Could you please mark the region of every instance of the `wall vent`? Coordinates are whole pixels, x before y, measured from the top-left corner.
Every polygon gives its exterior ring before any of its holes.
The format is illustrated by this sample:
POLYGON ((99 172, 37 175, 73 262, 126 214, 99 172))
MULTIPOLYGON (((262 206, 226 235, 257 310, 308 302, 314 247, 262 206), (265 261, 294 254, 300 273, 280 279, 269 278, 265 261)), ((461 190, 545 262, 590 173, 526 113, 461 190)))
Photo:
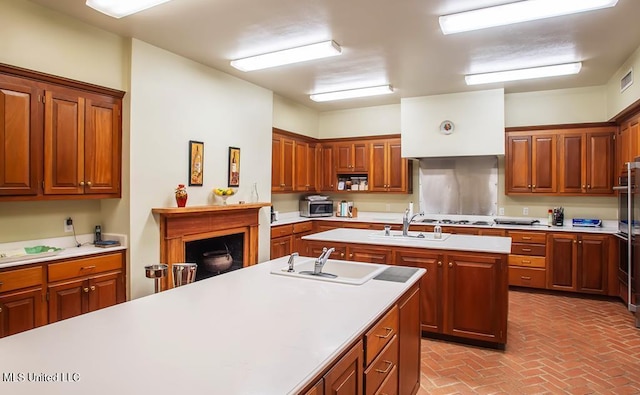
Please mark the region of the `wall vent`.
POLYGON ((622 78, 620 82, 620 93, 624 92, 627 88, 633 84, 633 69, 630 69, 622 78))

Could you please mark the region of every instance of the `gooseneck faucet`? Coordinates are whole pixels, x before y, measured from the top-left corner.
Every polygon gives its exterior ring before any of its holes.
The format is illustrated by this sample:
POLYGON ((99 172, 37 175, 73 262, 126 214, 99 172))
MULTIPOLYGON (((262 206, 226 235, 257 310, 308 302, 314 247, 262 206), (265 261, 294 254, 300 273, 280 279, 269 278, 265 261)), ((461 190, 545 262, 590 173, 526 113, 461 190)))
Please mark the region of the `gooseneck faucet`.
POLYGON ((414 218, 419 216, 423 216, 424 214, 423 212, 417 213, 410 217, 409 219, 409 209, 406 209, 403 218, 402 236, 408 236, 408 233, 409 227, 414 218))
POLYGON ((288 262, 288 268, 287 272, 294 272, 294 259, 299 256, 299 253, 297 252, 293 252, 290 256, 288 262))
POLYGON ((335 248, 331 248, 327 249, 328 248, 324 247, 321 254, 316 260, 314 266, 314 274, 318 275, 322 273, 322 269, 323 267, 326 263, 330 256, 335 250, 335 248))

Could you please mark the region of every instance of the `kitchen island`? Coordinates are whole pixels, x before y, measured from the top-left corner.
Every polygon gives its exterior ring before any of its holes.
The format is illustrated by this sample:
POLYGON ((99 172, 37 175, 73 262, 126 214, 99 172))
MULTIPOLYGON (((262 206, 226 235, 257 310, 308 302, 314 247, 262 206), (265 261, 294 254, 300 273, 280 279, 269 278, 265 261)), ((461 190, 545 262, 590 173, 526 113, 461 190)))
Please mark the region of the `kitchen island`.
MULTIPOLYGON (((398 366, 391 369, 401 384, 408 367, 416 383, 419 379, 418 283, 425 270, 416 271, 406 282, 371 280, 359 286, 292 278, 269 274, 273 267, 285 267, 288 257, 284 257, 63 321, 0 339, 0 369, 3 379, 0 383, 0 393, 23 394, 112 394, 116 393, 193 394, 300 394, 316 384, 331 384, 338 362, 359 352, 358 361, 374 364, 383 356, 397 349, 398 366), (368 338, 382 320, 384 329, 394 316, 397 331, 372 337, 393 339, 379 351, 380 355, 372 361, 368 338), (406 333, 409 342, 402 341, 406 333)), ((360 389, 370 381, 361 362, 352 366, 362 373, 356 380, 360 389)), ((415 393, 417 386, 415 382, 412 388, 400 393, 415 393)))
POLYGON ((441 239, 433 239, 433 233, 423 233, 424 238, 419 238, 420 232, 408 232, 409 237, 403 237, 401 231, 391 231, 388 237, 383 231, 341 228, 303 236, 303 255, 318 256, 324 247, 336 249, 331 257, 354 261, 425 268, 427 272, 421 281, 421 327, 424 334, 445 339, 478 342, 483 345, 502 348, 506 345, 507 337, 508 302, 508 257, 511 250, 511 237, 443 234, 441 239))

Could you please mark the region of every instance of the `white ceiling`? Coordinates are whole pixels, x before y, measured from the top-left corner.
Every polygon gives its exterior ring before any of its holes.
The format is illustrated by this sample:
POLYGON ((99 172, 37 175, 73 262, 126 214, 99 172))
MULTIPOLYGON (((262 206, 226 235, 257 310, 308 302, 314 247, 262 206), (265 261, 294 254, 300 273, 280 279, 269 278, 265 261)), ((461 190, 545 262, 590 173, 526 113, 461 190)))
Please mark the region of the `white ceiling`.
POLYGON ((496 28, 445 36, 439 30, 438 15, 511 2, 507 0, 174 0, 151 9, 117 20, 99 13, 85 5, 85 0, 31 0, 36 3, 80 19, 90 24, 123 36, 134 37, 271 90, 280 95, 320 111, 399 103, 401 98, 505 87, 506 92, 520 92, 603 85, 640 44, 640 0, 620 0, 614 8, 496 28), (342 56, 247 73, 236 70, 229 65, 229 60, 331 39, 343 46, 342 56), (568 62, 583 61, 582 71, 575 76, 467 87, 464 82, 464 74, 568 62), (310 93, 389 83, 396 91, 390 95, 317 104, 307 97, 310 93))

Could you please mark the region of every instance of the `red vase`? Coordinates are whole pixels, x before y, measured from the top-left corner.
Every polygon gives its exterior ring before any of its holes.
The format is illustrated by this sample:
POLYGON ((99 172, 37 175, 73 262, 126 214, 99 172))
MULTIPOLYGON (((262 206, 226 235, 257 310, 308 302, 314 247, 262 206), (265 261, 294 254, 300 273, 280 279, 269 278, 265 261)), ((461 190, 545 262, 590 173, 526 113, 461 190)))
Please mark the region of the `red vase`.
POLYGON ((187 196, 183 196, 185 197, 176 197, 177 206, 180 207, 185 207, 186 205, 187 200, 187 196))
POLYGON ((185 187, 184 184, 179 184, 177 189, 176 190, 175 194, 176 202, 178 207, 185 207, 187 201, 188 195, 185 187))

